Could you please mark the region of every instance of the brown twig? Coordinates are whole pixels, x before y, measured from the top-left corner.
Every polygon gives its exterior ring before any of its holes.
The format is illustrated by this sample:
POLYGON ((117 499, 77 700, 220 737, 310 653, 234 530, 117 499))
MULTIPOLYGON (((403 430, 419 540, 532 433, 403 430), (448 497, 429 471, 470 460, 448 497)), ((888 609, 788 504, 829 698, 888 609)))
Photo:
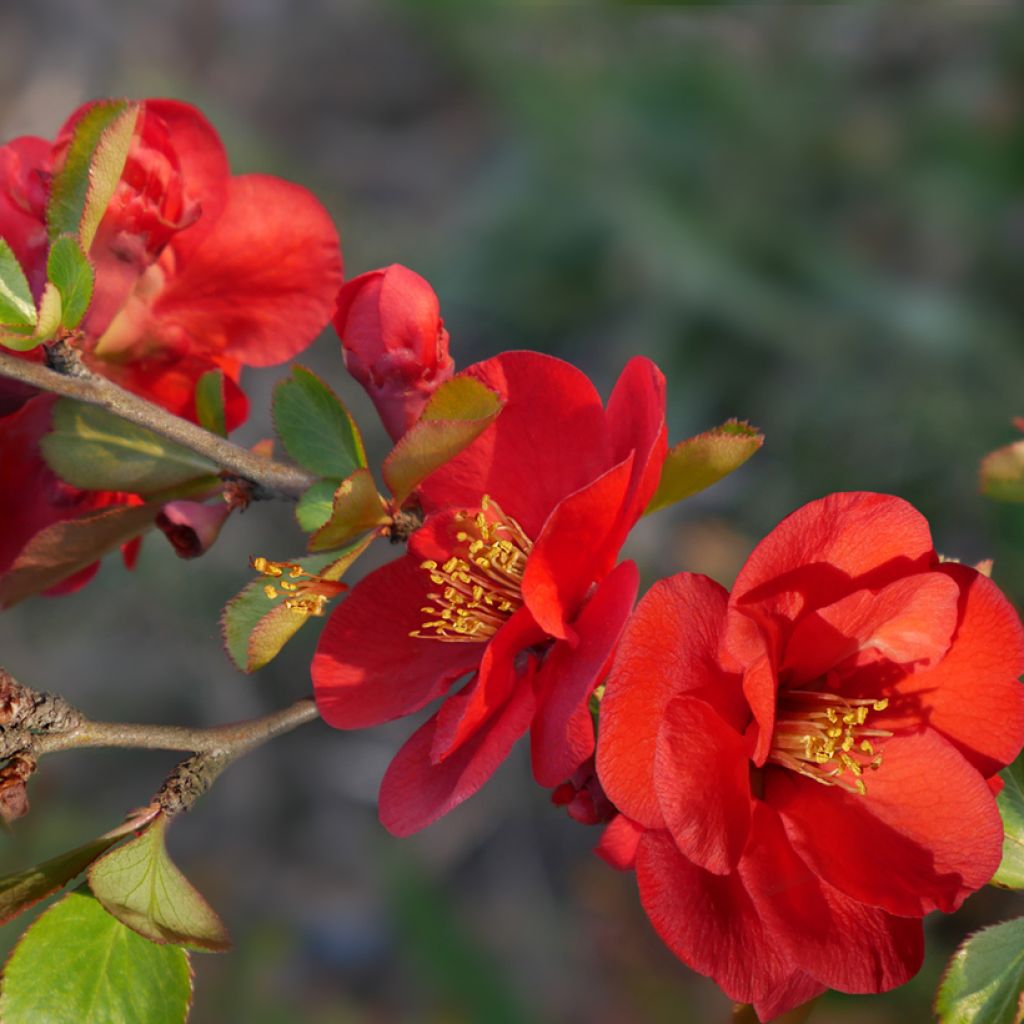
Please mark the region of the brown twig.
POLYGON ((204 456, 231 475, 249 482, 255 487, 253 498, 276 496, 297 499, 317 479, 301 468, 265 459, 162 408, 128 391, 111 381, 87 369, 79 360, 62 357, 60 372, 40 363, 30 361, 0 350, 0 376, 16 380, 44 391, 94 405, 204 456))

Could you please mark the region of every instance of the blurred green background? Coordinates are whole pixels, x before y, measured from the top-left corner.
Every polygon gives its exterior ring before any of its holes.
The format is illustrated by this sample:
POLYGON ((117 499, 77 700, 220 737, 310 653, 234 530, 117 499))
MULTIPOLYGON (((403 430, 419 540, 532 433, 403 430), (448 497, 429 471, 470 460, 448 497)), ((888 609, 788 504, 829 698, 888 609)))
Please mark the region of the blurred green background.
MULTIPOLYGON (((692 501, 643 522, 630 545, 648 581, 686 567, 729 581, 754 541, 797 505, 834 489, 877 489, 907 496, 932 520, 938 550, 971 561, 993 555, 999 584, 1024 599, 1024 512, 977 495, 979 457, 1014 437, 1009 418, 1024 411, 1024 18, 1014 4, 643 6, 627 4, 427 4, 389 0, 187 0, 155 3, 37 0, 0 7, 0 137, 54 133, 72 107, 93 95, 178 96, 200 105, 222 133, 236 171, 274 172, 313 188, 340 224, 348 276, 397 260, 435 284, 460 365, 514 346, 553 352, 580 364, 606 391, 630 354, 650 355, 667 371, 673 441, 737 415, 763 428, 767 446, 743 471, 692 501)), ((522 750, 477 798, 416 839, 395 842, 375 822, 378 778, 411 726, 404 723, 350 735, 312 725, 236 765, 171 836, 173 853, 230 924, 238 946, 228 957, 197 956, 196 1024, 279 1024, 725 1022, 728 1001, 662 949, 638 907, 632 878, 611 872, 588 854, 597 832, 572 824, 533 787, 522 750)), ((0 617, 0 662, 29 686, 59 691, 97 717, 209 724, 256 715, 306 692, 314 627, 256 678, 242 678, 221 653, 216 622, 221 605, 248 580, 247 555, 287 558, 301 548, 287 509, 257 507, 231 524, 221 544, 200 563, 178 563, 160 537, 148 539, 137 573, 109 563, 92 586, 65 600, 32 600, 0 617)), ((127 807, 146 801, 174 756, 79 751, 48 759, 33 786, 33 813, 0 840, 0 865, 19 868, 112 827, 127 807)), ((929 921, 929 960, 913 984, 885 998, 827 997, 813 1022, 924 1021, 945 959, 966 931, 1024 911, 1020 900, 988 889, 952 919, 929 921)), ((326 334, 303 358, 345 395, 379 456, 386 448, 368 402, 344 376, 335 337, 326 334)), ((272 369, 247 378, 255 412, 241 439, 266 437, 272 369)), ((0 931, 9 946, 19 922, 0 931)))

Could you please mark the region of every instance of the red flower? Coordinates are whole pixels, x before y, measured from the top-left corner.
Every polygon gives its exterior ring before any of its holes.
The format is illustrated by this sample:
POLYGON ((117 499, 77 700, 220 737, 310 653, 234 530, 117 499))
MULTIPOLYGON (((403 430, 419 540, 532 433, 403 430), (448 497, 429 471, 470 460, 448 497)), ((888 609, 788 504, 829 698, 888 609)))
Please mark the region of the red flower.
POLYGON ((398 440, 417 419, 424 405, 439 385, 451 377, 454 366, 448 351, 449 335, 440 316, 438 299, 430 285, 419 275, 397 263, 386 268, 365 273, 346 283, 339 294, 334 324, 342 342, 346 368, 368 393, 392 439, 398 440))
POLYGON ((904 501, 880 494, 836 494, 799 509, 771 532, 751 554, 730 595, 708 578, 683 573, 654 585, 625 631, 602 703, 597 771, 608 795, 625 816, 613 823, 603 852, 611 860, 628 861, 632 845, 642 903, 661 937, 680 958, 768 1020, 828 987, 849 992, 880 992, 907 981, 922 963, 921 916, 935 909, 949 912, 990 879, 1000 863, 1003 829, 989 782, 1024 744, 1024 635, 1015 612, 992 582, 971 568, 938 561, 925 520, 904 501))
MULTIPOLYGON (((94 297, 77 343, 88 367, 179 415, 195 419, 194 394, 198 377, 216 367, 225 372, 228 426, 235 427, 246 417, 247 402, 237 383, 243 365, 264 366, 284 361, 305 348, 329 320, 342 276, 338 236, 327 212, 308 190, 265 175, 231 176, 220 137, 196 108, 174 100, 145 100, 121 180, 98 229, 89 254, 96 273, 94 297)), ((74 125, 89 106, 75 111, 53 144, 37 138, 19 138, 0 149, 0 234, 15 250, 37 295, 43 286, 48 241, 44 215, 52 171, 61 167, 74 125)), ((19 498, 5 503, 0 518, 4 554, 0 561, 3 573, 36 531, 81 505, 109 499, 79 495, 72 501, 35 454, 0 451, 0 467, 29 459, 38 462, 35 493, 13 490, 13 479, 0 475, 0 489, 19 498), (57 491, 63 500, 49 503, 57 491)), ((49 419, 41 410, 16 425, 0 418, 0 450, 15 443, 36 447, 24 430, 29 419, 44 432, 49 419)), ((13 412, 28 399, 49 408, 49 398, 33 398, 24 388, 0 388, 0 414, 13 412)))
POLYGON ((473 674, 406 743, 383 778, 380 817, 390 831, 405 835, 425 826, 477 791, 532 724, 534 773, 543 785, 554 786, 569 778, 595 750, 587 699, 610 655, 635 598, 638 577, 632 562, 615 566, 619 548, 657 487, 665 451, 663 378, 650 361, 635 358, 625 369, 605 410, 589 379, 568 364, 536 353, 514 351, 464 370, 500 395, 506 404, 495 422, 470 447, 424 482, 419 495, 427 519, 410 539, 407 555, 367 576, 332 615, 311 668, 320 712, 329 725, 353 729, 409 715, 447 693, 456 679, 473 674))

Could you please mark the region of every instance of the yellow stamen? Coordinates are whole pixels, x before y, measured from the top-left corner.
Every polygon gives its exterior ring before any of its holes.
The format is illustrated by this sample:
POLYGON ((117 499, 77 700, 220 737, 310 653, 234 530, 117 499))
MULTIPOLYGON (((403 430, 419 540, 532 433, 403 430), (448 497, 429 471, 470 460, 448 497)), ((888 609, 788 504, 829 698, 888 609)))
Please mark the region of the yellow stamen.
POLYGON ((299 564, 288 562, 275 562, 261 556, 250 559, 251 567, 264 576, 274 580, 274 584, 268 583, 263 586, 263 591, 268 600, 275 600, 282 595, 286 597, 284 607, 303 616, 324 616, 329 600, 347 589, 346 585, 306 571, 299 564))

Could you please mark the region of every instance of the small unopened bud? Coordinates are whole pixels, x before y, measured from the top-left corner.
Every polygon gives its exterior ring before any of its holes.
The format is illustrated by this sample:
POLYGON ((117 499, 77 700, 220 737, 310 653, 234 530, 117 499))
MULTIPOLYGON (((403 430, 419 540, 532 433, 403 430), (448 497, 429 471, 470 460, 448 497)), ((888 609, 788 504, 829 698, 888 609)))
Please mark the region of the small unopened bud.
POLYGON ((388 267, 366 273, 346 283, 339 293, 334 325, 342 341, 346 368, 368 393, 392 439, 397 440, 416 422, 426 402, 439 385, 452 376, 454 365, 448 352, 449 336, 441 319, 438 299, 428 282, 408 268, 394 264, 388 267))
POLYGON ((9 824, 28 813, 29 805, 27 790, 27 781, 36 769, 36 760, 28 754, 15 754, 0 771, 0 820, 5 824, 9 824))
POLYGON ((206 552, 217 539, 224 523, 232 512, 232 506, 226 502, 212 505, 189 501, 175 501, 164 506, 156 520, 156 525, 167 537, 178 556, 186 559, 198 557, 206 552))

